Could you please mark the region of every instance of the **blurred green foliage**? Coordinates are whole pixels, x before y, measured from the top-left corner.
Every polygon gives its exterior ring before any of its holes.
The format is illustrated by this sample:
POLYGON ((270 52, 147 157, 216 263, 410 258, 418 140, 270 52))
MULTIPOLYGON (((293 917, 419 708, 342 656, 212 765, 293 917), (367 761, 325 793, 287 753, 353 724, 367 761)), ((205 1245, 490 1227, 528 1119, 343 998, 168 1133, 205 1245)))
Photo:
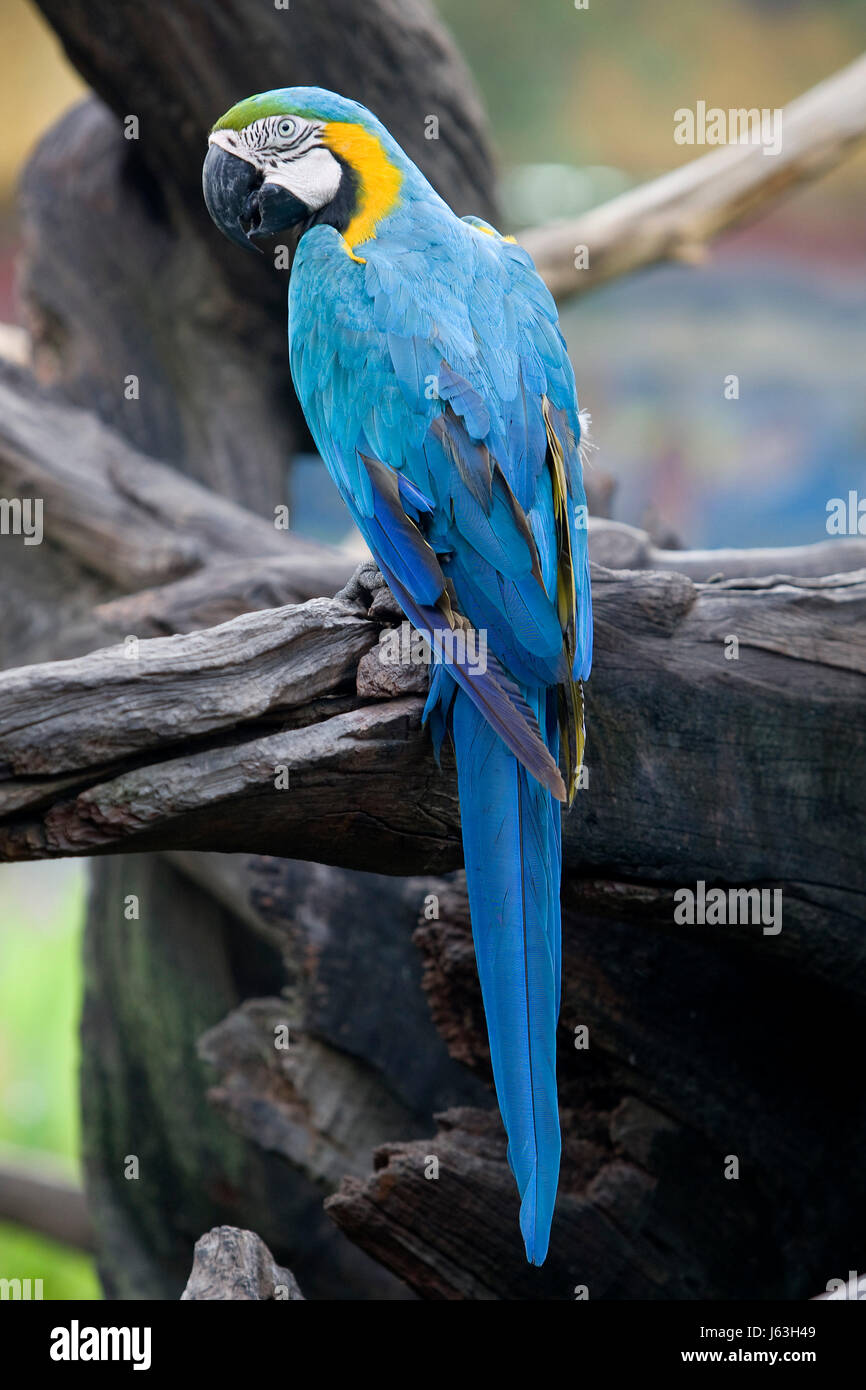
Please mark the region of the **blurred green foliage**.
POLYGON ((866 44, 866 4, 857 0, 703 0, 588 0, 588 8, 577 10, 571 0, 436 0, 436 6, 451 30, 479 86, 502 167, 533 162, 612 166, 643 180, 694 157, 696 151, 673 144, 673 110, 702 98, 720 106, 778 107, 852 60, 866 44))
MULTIPOLYGON (((78 1168, 79 1136, 78 1093, 78 1024, 82 987, 81 942, 85 883, 83 866, 75 864, 3 866, 0 876, 0 1145, 49 1154, 68 1161, 73 1172, 78 1168)), ((101 1296, 91 1258, 4 1223, 0 1227, 0 1277, 42 1279, 45 1299, 92 1299, 101 1296)))
POLYGON ((102 1297, 92 1258, 13 1226, 0 1223, 0 1269, 4 1277, 43 1279, 43 1296, 45 1300, 97 1300, 102 1297))

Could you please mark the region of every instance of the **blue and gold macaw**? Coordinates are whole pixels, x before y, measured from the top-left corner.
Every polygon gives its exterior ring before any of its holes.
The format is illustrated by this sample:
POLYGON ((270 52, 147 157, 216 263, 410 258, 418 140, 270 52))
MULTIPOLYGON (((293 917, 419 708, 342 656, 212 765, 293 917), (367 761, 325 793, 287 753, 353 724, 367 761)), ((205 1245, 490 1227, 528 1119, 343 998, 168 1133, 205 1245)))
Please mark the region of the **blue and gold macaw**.
POLYGON ((288 291, 291 375, 315 443, 369 549, 410 622, 433 639, 435 658, 426 709, 437 752, 448 728, 455 748, 468 894, 497 1095, 508 1139, 508 1158, 521 1196, 520 1224, 529 1261, 540 1265, 546 1256, 559 1172, 560 1144, 555 1068, 555 1035, 560 999, 560 802, 572 801, 583 754, 582 682, 590 670, 592 634, 580 420, 573 375, 552 299, 525 251, 478 217, 457 218, 378 120, 358 103, 318 88, 285 88, 245 99, 216 121, 202 175, 208 210, 221 231, 243 247, 293 228, 301 233, 288 291), (486 662, 477 659, 484 646, 444 640, 469 627, 486 635, 486 662))

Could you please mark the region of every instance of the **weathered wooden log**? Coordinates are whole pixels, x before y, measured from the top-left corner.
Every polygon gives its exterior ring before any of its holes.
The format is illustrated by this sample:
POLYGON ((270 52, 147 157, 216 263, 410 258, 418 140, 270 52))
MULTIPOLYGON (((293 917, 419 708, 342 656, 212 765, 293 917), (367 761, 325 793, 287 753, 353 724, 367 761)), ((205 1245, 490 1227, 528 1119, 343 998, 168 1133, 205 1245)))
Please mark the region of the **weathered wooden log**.
MULTIPOLYGON (((178 1299, 188 1278, 194 1241, 213 1224, 254 1225, 281 1262, 292 1269, 309 1298, 402 1299, 407 1288, 334 1231, 321 1206, 329 1187, 276 1150, 249 1140, 208 1097, 221 1076, 199 1053, 199 1041, 251 998, 276 996, 286 985, 289 954, 213 895, 211 865, 183 869, 142 855, 112 857, 94 881, 85 946, 85 997, 82 1024, 82 1137, 88 1200, 96 1234, 99 1271, 108 1297, 119 1299, 178 1299)), ((334 964, 340 942, 325 954, 320 975, 321 939, 335 921, 355 926, 363 896, 352 876, 329 869, 327 881, 303 864, 234 861, 255 900, 249 916, 265 920, 295 947, 290 1024, 301 1030, 310 1017, 347 1028, 347 1050, 365 1035, 352 1029, 351 997, 339 992, 334 964)), ((392 930, 394 947, 374 964, 396 988, 424 1054, 426 1009, 420 987, 420 963, 414 959, 414 977, 399 968, 400 940, 405 958, 413 954, 410 937, 415 912, 371 876, 366 887, 384 938, 392 930)), ((437 1052, 425 1060, 433 1106, 456 1093, 454 1084, 438 1084, 456 1070, 427 1022, 437 1052)), ((358 943, 353 988, 370 966, 358 943)), ((375 1064, 354 1053, 362 1073, 375 1064)))
MULTIPOLYGON (((119 432, 101 423, 93 414, 58 401, 38 385, 28 373, 0 363, 0 496, 40 500, 40 539, 64 550, 81 566, 105 578, 121 592, 136 591, 189 576, 218 561, 241 557, 279 558, 316 571, 315 585, 346 575, 347 564, 330 548, 287 534, 285 512, 265 520, 129 445, 119 432)), ((18 538, 7 537, 4 549, 18 538)))
POLYGON ((340 600, 315 599, 303 605, 251 613, 208 630, 117 647, 46 667, 20 667, 3 675, 8 701, 2 712, 2 758, 6 767, 40 775, 61 775, 140 754, 162 740, 170 747, 193 742, 199 737, 295 709, 306 724, 318 698, 338 695, 354 678, 359 657, 376 641, 377 627, 340 600), (44 729, 20 704, 18 717, 13 709, 40 670, 45 678, 44 729))
POLYGON ((349 575, 353 562, 340 551, 293 536, 283 526, 286 508, 267 521, 131 447, 120 434, 88 412, 61 402, 39 387, 30 373, 0 362, 0 497, 38 502, 38 546, 12 534, 3 537, 3 583, 0 587, 0 648, 4 665, 77 654, 132 635, 151 636, 208 626, 254 608, 272 607, 335 591, 349 575))
POLYGON ((290 860, 252 856, 177 852, 169 856, 173 866, 202 886, 243 923, 245 929, 280 957, 285 981, 281 1000, 253 997, 199 1039, 199 1052, 219 1077, 209 1096, 234 1127, 270 1151, 282 1154, 331 1189, 344 1171, 368 1172, 372 1149, 397 1133, 420 1136, 437 1105, 477 1104, 486 1100, 486 1087, 467 1070, 450 1059, 444 1041, 432 1026, 422 981, 422 959, 411 937, 429 901, 430 879, 342 873, 325 865, 309 866, 290 860), (382 998, 398 1000, 399 1027, 391 1029, 383 1019, 382 998), (373 960, 377 987, 359 995, 358 980, 365 977, 373 960), (345 1133, 354 1127, 365 1136, 357 1151, 345 1143, 345 1133), (308 1061, 316 1054, 324 1067, 322 1079, 308 1061), (289 1039, 276 1037, 274 1029, 286 1023, 289 1039))
MULTIPOLYGON (((527 1265, 522 1249, 512 1175, 504 1159, 500 1120, 494 1111, 458 1110, 440 1115, 436 1135, 416 1143, 386 1145, 376 1154, 376 1172, 366 1183, 349 1177, 325 1206, 340 1228, 384 1265, 401 1269, 403 1278, 423 1298, 452 1300, 626 1298, 676 1297, 681 1275, 639 1231, 640 1210, 649 1204, 655 1184, 651 1175, 624 1156, 616 1158, 604 1152, 604 1125, 612 1116, 595 1116, 579 1142, 581 1165, 589 1176, 590 1196, 582 1197, 565 1190, 565 1169, 547 1259, 541 1270, 527 1265)), ((644 1130, 654 1137, 665 1128, 664 1117, 647 1113, 644 1130)))
MULTIPOLYGON (((244 0, 167 4, 143 17, 127 0, 96 16, 90 6, 47 6, 73 56, 114 111, 93 99, 72 113, 43 141, 25 175, 22 204, 26 250, 21 274, 38 378, 57 397, 96 414, 142 455, 171 465, 272 522, 275 506, 291 502, 288 464, 308 437, 295 407, 286 365, 285 308, 279 274, 265 258, 234 256, 206 218, 200 191, 200 164, 209 125, 235 98, 263 86, 326 80, 367 100, 407 145, 450 201, 483 210, 491 206, 492 179, 478 103, 465 70, 427 7, 372 3, 334 6, 306 6, 300 40, 292 16, 244 0), (438 141, 424 140, 425 111, 445 116, 438 141), (410 81, 401 65, 419 56, 410 81)), ((297 1272, 310 1296, 404 1298, 405 1288, 354 1250, 320 1213, 323 1188, 284 1160, 233 1134, 205 1097, 214 1073, 196 1056, 196 1039, 251 996, 280 993, 282 964, 257 973, 244 959, 259 961, 241 921, 213 899, 209 880, 137 854, 96 867, 89 925, 83 1068, 85 1166, 105 1285, 113 1296, 177 1298, 188 1274, 193 1242, 202 1230, 227 1222, 260 1231, 279 1259, 297 1272), (119 903, 132 893, 141 901, 134 973, 114 941, 119 903), (120 1159, 131 1150, 146 1156, 141 1183, 127 1182, 120 1159)), ((18 645, 4 651, 7 662, 78 653, 131 634, 184 630, 293 597, 292 578, 275 554, 266 578, 221 591, 222 547, 202 566, 136 600, 135 616, 90 611, 123 598, 122 588, 76 563, 56 539, 18 551, 14 588, 18 645)), ((322 925, 337 932, 355 888, 354 875, 330 869, 322 925)), ((311 911, 306 897, 322 884, 321 871, 285 864, 277 878, 293 890, 282 907, 311 911)), ((374 894, 383 924, 408 937, 399 903, 380 887, 374 894)), ((417 1020, 428 1051, 443 1055, 419 991, 417 1020)), ((378 963, 363 956, 356 963, 354 987, 365 995, 378 963)), ((443 1104, 433 1080, 429 1108, 443 1104)))
MULTIPOLYGON (((377 1152, 370 1178, 349 1177, 325 1206, 342 1230, 425 1298, 644 1299, 805 1298, 826 1279, 826 1271, 855 1268, 866 1206, 866 1179, 855 1158, 866 1139, 863 1107, 851 1104, 850 1075, 841 1058, 855 1053, 862 1030, 863 982, 840 974, 829 984, 790 962, 779 948, 782 936, 763 936, 761 927, 676 925, 670 895, 649 884, 569 879, 563 901, 563 1000, 557 1052, 564 1162, 548 1261, 541 1271, 525 1266, 517 1225, 518 1200, 505 1158, 505 1137, 496 1111, 461 1110, 439 1117, 439 1130, 423 1139, 386 1145, 377 1152)), ((416 936, 425 958, 425 983, 434 1016, 454 1056, 490 1081, 490 1067, 465 894, 458 885, 441 885, 438 919, 424 921, 416 936)), ((812 924, 813 938, 828 926, 820 914, 812 924)))
POLYGON ((866 538, 835 538, 802 546, 757 548, 672 549, 656 546, 646 531, 618 521, 590 516, 588 530, 590 556, 595 563, 617 570, 653 570, 683 574, 695 581, 730 579, 736 580, 779 577, 820 578, 866 568, 866 538))
MULTIPOLYGON (((1 852, 10 859, 143 848, 263 851, 396 872, 440 871, 460 863, 452 779, 436 770, 421 728, 418 696, 367 704, 351 690, 359 655, 374 648, 378 628, 362 604, 354 610, 343 599, 248 615, 199 634, 140 642, 134 661, 119 647, 70 662, 13 671, 0 678, 1 852)), ((844 919, 863 890, 863 867, 852 828, 862 823, 863 810, 854 794, 828 797, 825 762, 802 753, 810 746, 833 746, 852 780, 862 775, 866 578, 862 572, 820 579, 735 580, 697 586, 682 575, 597 570, 594 579, 599 664, 589 688, 588 785, 566 822, 566 862, 584 872, 613 868, 615 877, 667 880, 674 867, 682 879, 811 883, 821 862, 820 896, 844 919)))
POLYGON ((223 1226, 210 1231, 196 1242, 193 1265, 187 1285, 181 1297, 181 1301, 305 1301, 293 1273, 277 1264, 264 1242, 254 1232, 223 1226))

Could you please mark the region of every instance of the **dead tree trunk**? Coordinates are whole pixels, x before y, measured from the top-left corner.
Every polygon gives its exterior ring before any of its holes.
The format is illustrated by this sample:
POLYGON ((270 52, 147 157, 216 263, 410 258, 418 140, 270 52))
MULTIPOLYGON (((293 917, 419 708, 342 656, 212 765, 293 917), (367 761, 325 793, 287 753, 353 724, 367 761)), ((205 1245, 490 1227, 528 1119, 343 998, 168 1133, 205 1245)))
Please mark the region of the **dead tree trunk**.
MULTIPOLYGON (((204 219, 198 181, 205 132, 213 117, 250 90, 316 80, 371 104, 460 212, 490 210, 490 167, 479 111, 462 65, 421 0, 295 1, 288 12, 235 0, 40 1, 97 94, 44 141, 25 176, 25 290, 34 336, 34 375, 0 374, 0 493, 45 498, 44 545, 4 549, 4 675, 0 676, 0 856, 17 860, 86 853, 96 858, 87 931, 82 1090, 87 1187, 106 1288, 112 1297, 180 1297, 198 1236, 218 1225, 255 1231, 311 1298, 569 1298, 583 1285, 593 1298, 803 1296, 862 1259, 866 1213, 863 1110, 849 1063, 861 1034, 866 962, 862 941, 866 572, 859 544, 748 554, 660 553, 630 527, 594 526, 597 664, 590 690, 589 781, 566 825, 560 1078, 565 1146, 563 1185, 548 1265, 525 1267, 490 1075, 460 864, 453 768, 436 769, 422 728, 419 672, 385 669, 376 657, 381 631, 399 616, 368 568, 351 580, 345 556, 290 540, 269 523, 286 496, 285 466, 306 434, 288 385, 283 297, 268 266, 231 254, 204 219), (783 928, 677 924, 675 893, 696 886, 782 890, 783 928), (426 114, 438 114, 440 140, 424 140, 426 114)), ((864 126, 862 109, 843 110, 849 78, 806 124, 785 185, 840 156, 864 126)), ((621 222, 600 217, 598 265, 635 264, 675 251, 676 236, 624 252, 621 222)), ((754 171, 736 166, 729 204, 714 196, 704 238, 735 216, 754 171)), ((686 179, 693 212, 708 190, 701 173, 686 179)), ((563 245, 548 245, 555 282, 563 245)))
MULTIPOLYGON (((176 577, 185 611, 149 615, 163 633, 213 619, 231 553, 277 562, 241 599, 241 609, 334 590, 351 569, 336 558, 313 578, 300 550, 273 529, 274 508, 289 501, 287 467, 305 432, 286 371, 285 302, 276 270, 231 254, 208 223, 199 188, 202 154, 212 120, 241 95, 272 86, 319 82, 350 93, 378 110, 445 195, 463 210, 492 210, 491 169, 481 113, 465 68, 426 4, 295 2, 288 12, 239 0, 161 0, 143 10, 131 0, 56 5, 48 0, 41 7, 98 96, 68 116, 43 143, 26 172, 22 196, 27 239, 22 281, 33 334, 35 375, 54 397, 94 412, 131 444, 266 519, 232 543, 225 513, 199 542, 220 579, 193 558, 188 525, 196 508, 168 503, 159 479, 148 497, 137 491, 136 464, 110 443, 107 469, 119 507, 99 534, 90 509, 109 501, 98 479, 79 513, 62 509, 68 536, 19 555, 6 599, 14 615, 10 663, 85 650, 105 642, 104 621, 121 623, 117 636, 148 632, 143 611, 101 614, 123 595, 176 577), (169 543, 162 573, 152 543, 155 525, 169 543), (439 115, 440 139, 424 139, 424 115, 439 115), (137 378, 138 399, 126 399, 127 377, 137 378)), ((345 1243, 322 1212, 325 1182, 233 1132, 206 1101, 211 1069, 195 1058, 197 1038, 252 992, 278 993, 287 981, 273 945, 259 945, 237 910, 251 914, 245 888, 229 908, 215 897, 210 876, 140 855, 96 868, 89 917, 82 1087, 87 1185, 100 1240, 100 1266, 110 1294, 178 1298, 188 1274, 194 1240, 209 1226, 251 1225, 305 1281, 310 1296, 401 1297, 401 1286, 345 1243), (135 894, 141 905, 133 970, 116 930, 125 897, 135 894), (134 1183, 123 1176, 125 1154, 141 1156, 141 1178, 134 1183)), ((406 1026, 417 1031, 417 1068, 426 1069, 425 1098, 397 1092, 384 1130, 370 1113, 366 1149, 408 1125, 417 1134, 434 1107, 464 1095, 471 1082, 450 1061, 427 1016, 411 934, 416 914, 399 883, 375 883, 377 919, 394 937, 388 961, 361 954, 354 981, 369 1001, 379 969, 405 983, 406 1026)), ((263 867, 263 895, 283 901, 287 919, 344 918, 360 892, 353 874, 282 863, 263 867)), ((317 1043, 326 1057, 356 1033, 348 1011, 317 1043)), ((92 461, 93 423, 80 448, 92 461)), ((300 995, 290 1021, 303 1026, 300 995)))

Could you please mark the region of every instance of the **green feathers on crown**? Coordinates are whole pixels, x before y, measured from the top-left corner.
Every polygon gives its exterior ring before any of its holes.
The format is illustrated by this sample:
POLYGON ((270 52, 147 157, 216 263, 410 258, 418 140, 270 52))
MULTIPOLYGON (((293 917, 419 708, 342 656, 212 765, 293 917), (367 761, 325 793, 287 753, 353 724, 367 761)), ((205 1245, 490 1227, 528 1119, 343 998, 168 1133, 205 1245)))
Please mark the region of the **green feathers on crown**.
POLYGON ((226 130, 240 131, 256 120, 272 116, 296 115, 312 119, 316 119, 316 112, 288 107, 285 99, 281 99, 281 93, 270 92, 248 98, 240 102, 223 115, 213 126, 213 131, 226 130))
POLYGON ((213 126, 212 131, 226 130, 241 131, 256 120, 276 116, 298 116, 309 120, 355 122, 386 136, 384 129, 366 108, 351 100, 319 88, 311 87, 298 87, 271 90, 242 100, 225 113, 213 126))

